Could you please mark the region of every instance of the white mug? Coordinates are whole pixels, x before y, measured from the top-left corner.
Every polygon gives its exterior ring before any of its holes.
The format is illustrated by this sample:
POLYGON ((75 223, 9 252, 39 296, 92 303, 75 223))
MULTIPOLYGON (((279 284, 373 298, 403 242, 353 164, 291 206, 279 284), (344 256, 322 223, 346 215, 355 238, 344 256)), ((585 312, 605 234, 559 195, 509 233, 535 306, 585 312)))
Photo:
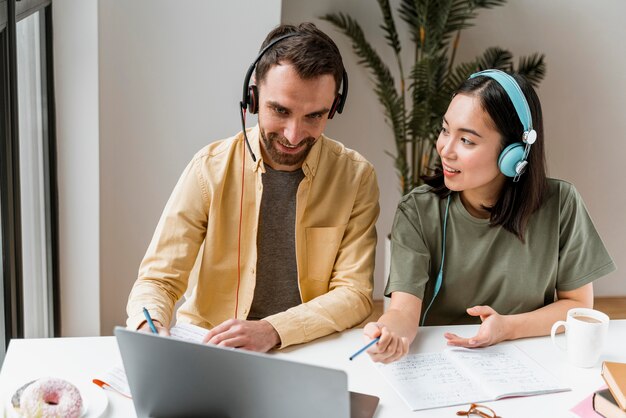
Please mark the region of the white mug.
POLYGON ((566 321, 558 321, 552 326, 551 333, 552 342, 558 348, 567 352, 568 358, 571 363, 579 367, 593 367, 598 361, 602 352, 608 330, 609 322, 609 317, 605 314, 596 310, 585 308, 573 308, 568 311, 566 321), (558 328, 562 326, 565 328, 565 332, 567 345, 564 347, 557 343, 555 336, 558 328))

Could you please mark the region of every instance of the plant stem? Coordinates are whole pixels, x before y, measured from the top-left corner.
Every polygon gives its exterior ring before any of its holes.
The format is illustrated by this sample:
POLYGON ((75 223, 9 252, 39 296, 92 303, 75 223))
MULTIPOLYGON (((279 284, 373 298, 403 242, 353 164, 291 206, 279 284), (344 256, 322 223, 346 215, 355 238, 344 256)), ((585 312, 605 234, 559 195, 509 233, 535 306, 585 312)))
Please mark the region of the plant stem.
POLYGON ((461 31, 459 29, 456 34, 454 41, 451 55, 450 59, 447 74, 451 74, 456 55, 460 40, 461 31))
POLYGON ((406 89, 406 84, 402 62, 400 54, 396 53, 396 58, 399 70, 400 78, 400 87, 401 109, 402 113, 401 130, 400 132, 401 138, 397 138, 396 141, 400 140, 400 143, 403 148, 406 148, 406 144, 409 143, 407 136, 407 126, 406 119, 407 121, 406 106, 406 97, 405 93, 406 89))

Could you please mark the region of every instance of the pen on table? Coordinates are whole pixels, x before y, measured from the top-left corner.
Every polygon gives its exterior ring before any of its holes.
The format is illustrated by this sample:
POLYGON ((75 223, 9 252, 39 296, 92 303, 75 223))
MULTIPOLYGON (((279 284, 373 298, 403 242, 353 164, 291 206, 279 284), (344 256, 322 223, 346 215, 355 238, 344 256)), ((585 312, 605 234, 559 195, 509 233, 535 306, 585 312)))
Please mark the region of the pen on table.
POLYGON ((377 337, 368 343, 363 347, 353 354, 353 355, 349 357, 349 360, 352 360, 370 347, 374 344, 378 342, 380 339, 380 337, 377 337))
POLYGON ((144 306, 143 308, 143 312, 149 326, 151 330, 154 334, 158 334, 158 330, 156 328, 148 311, 144 306))

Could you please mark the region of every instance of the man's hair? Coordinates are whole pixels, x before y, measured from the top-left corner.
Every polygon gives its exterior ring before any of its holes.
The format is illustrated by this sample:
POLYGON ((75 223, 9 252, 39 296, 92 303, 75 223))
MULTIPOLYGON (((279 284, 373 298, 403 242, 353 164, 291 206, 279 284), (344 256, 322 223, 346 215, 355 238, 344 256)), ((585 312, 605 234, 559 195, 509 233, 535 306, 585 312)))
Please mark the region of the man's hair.
MULTIPOLYGON (((531 215, 540 208, 545 199, 547 188, 543 122, 540 101, 534 89, 526 79, 518 75, 513 76, 521 89, 528 103, 531 112, 533 127, 537 134, 537 139, 530 150, 526 172, 520 177, 518 182, 514 182, 512 177, 507 179, 499 198, 495 205, 487 209, 491 212, 490 219, 490 226, 500 225, 505 229, 515 234, 523 243, 525 230, 531 215)), ((512 102, 505 90, 499 83, 491 78, 483 76, 467 79, 457 90, 453 95, 460 94, 476 97, 479 101, 484 111, 490 116, 495 128, 501 135, 501 150, 513 143, 521 142, 524 129, 512 102)), ((423 176, 424 181, 433 187, 433 191, 443 198, 451 192, 445 185, 442 170, 437 168, 433 176, 423 176)))
POLYGON ((344 69, 341 55, 338 48, 331 38, 321 31, 312 23, 302 23, 298 26, 290 25, 280 25, 269 33, 261 46, 261 50, 276 38, 291 33, 298 34, 280 41, 267 51, 259 61, 256 67, 256 85, 261 84, 270 68, 275 65, 284 64, 289 64, 293 65, 298 75, 303 79, 309 79, 329 74, 333 76, 336 84, 336 93, 338 93, 342 81, 344 69))

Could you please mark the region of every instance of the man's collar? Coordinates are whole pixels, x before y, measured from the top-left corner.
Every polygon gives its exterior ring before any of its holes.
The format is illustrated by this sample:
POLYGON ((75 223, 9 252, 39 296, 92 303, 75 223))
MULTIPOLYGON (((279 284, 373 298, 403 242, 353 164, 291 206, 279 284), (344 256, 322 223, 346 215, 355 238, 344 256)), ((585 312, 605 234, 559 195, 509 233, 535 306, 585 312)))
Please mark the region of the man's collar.
POLYGON ((324 135, 322 133, 317 139, 303 163, 302 168, 305 176, 309 177, 315 177, 316 173, 319 162, 322 147, 322 143, 324 139, 324 135))

